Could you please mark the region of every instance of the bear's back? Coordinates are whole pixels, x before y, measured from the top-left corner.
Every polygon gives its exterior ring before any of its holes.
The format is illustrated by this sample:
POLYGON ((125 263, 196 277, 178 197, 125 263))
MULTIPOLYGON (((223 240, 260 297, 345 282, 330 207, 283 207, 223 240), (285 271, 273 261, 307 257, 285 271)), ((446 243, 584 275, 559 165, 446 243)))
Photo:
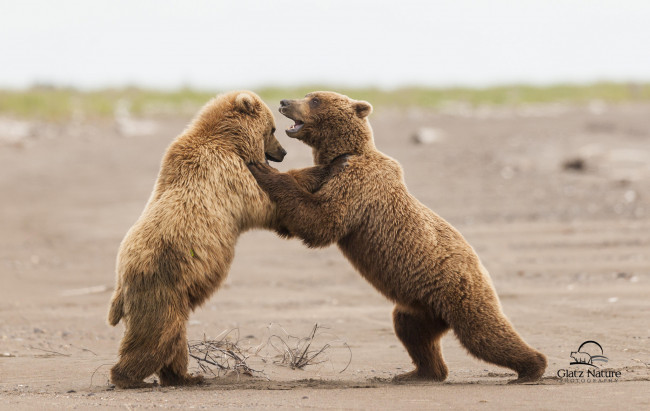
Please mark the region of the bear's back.
POLYGON ((255 226, 268 227, 274 215, 274 208, 268 197, 259 187, 242 160, 228 143, 188 148, 181 138, 172 143, 164 157, 158 179, 150 199, 140 217, 126 235, 121 245, 118 257, 118 272, 158 272, 160 259, 175 259, 174 255, 201 257, 206 270, 227 268, 233 257, 235 243, 240 233, 255 226))
POLYGON ((466 257, 474 255, 473 250, 456 229, 410 194, 403 179, 401 167, 396 161, 387 156, 368 156, 356 164, 352 163, 349 178, 350 184, 354 186, 353 201, 350 201, 349 219, 356 222, 353 228, 338 244, 344 254, 367 279, 386 296, 395 301, 406 295, 410 295, 417 299, 423 297, 418 295, 418 290, 411 289, 413 282, 404 280, 403 273, 408 272, 414 275, 421 272, 428 272, 451 254, 461 253, 466 257))

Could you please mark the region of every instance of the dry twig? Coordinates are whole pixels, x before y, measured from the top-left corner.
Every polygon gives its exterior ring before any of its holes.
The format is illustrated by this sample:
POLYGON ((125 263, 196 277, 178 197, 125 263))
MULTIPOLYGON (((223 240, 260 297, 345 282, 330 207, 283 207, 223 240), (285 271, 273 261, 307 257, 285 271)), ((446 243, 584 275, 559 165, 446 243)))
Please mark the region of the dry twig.
MULTIPOLYGON (((89 388, 92 388, 93 384, 93 379, 98 370, 103 367, 112 365, 114 364, 102 364, 96 368, 91 375, 89 388)), ((106 384, 106 385, 110 385, 110 381, 107 377, 106 384)))
POLYGON ((303 369, 308 366, 332 362, 329 353, 334 343, 339 342, 347 348, 350 354, 347 364, 339 373, 344 372, 351 363, 352 355, 350 347, 343 341, 335 337, 322 343, 322 338, 328 334, 321 331, 326 328, 315 324, 308 336, 301 338, 290 335, 281 326, 270 324, 268 328, 270 335, 266 341, 255 347, 242 347, 238 329, 226 330, 216 338, 208 340, 205 336, 202 341, 192 341, 188 342, 189 355, 196 360, 199 370, 205 374, 210 374, 216 377, 231 371, 253 376, 259 376, 269 379, 263 370, 252 369, 248 362, 249 358, 256 357, 266 363, 269 358, 259 353, 264 349, 270 347, 276 352, 270 358, 274 364, 288 367, 292 369, 303 369), (275 325, 280 331, 271 330, 275 325))
POLYGON ((30 346, 29 348, 36 350, 42 351, 48 354, 41 355, 41 357, 45 357, 60 356, 70 357, 72 355, 59 352, 53 350, 49 350, 41 348, 30 346))
POLYGON ((339 373, 343 372, 347 369, 351 362, 352 354, 350 347, 343 341, 337 338, 329 341, 321 345, 315 340, 319 337, 327 334, 319 331, 327 328, 315 324, 310 333, 307 337, 300 338, 290 335, 282 327, 278 327, 284 332, 284 337, 272 333, 267 343, 278 352, 276 364, 287 366, 292 369, 303 369, 307 366, 330 362, 329 352, 334 342, 339 342, 348 349, 350 355, 346 366, 339 373))
POLYGON ((241 373, 252 376, 258 375, 268 379, 268 377, 261 371, 253 369, 247 364, 247 360, 250 356, 250 349, 240 347, 239 333, 237 329, 225 331, 216 340, 207 340, 204 334, 203 341, 196 341, 188 342, 189 355, 196 360, 199 368, 204 373, 208 373, 218 377, 222 372, 235 371, 238 375, 241 373), (236 337, 234 341, 230 341, 229 336, 236 330, 236 337), (217 373, 214 372, 213 367, 217 367, 217 373))

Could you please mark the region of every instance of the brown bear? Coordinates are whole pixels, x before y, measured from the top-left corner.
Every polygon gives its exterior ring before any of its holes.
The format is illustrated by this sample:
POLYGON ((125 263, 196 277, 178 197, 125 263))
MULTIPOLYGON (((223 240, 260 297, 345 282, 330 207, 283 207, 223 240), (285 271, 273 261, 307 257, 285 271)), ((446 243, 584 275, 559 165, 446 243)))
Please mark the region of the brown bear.
POLYGON ((397 380, 416 379, 444 380, 449 373, 441 352, 440 338, 451 328, 469 352, 480 359, 515 370, 518 374, 517 383, 538 380, 543 374, 547 364, 545 356, 525 343, 504 314, 488 273, 472 248, 456 229, 422 204, 408 192, 399 163, 375 149, 371 127, 367 119, 373 108, 369 103, 331 92, 314 92, 299 100, 285 100, 281 102, 280 112, 296 122, 285 132, 312 147, 315 164, 324 165, 341 156, 347 157, 347 167, 333 176, 315 194, 302 189, 293 177, 260 163, 248 165, 257 181, 275 203, 282 224, 311 247, 322 247, 334 242, 353 265, 374 287, 396 304, 393 314, 395 332, 406 348, 415 365, 414 371, 396 377, 397 380))
MULTIPOLYGON (((284 234, 288 234, 277 222, 274 205, 256 183, 246 166, 247 162, 269 159, 281 161, 286 153, 274 136, 275 124, 271 112, 258 96, 251 92, 233 92, 218 96, 206 104, 184 132, 172 142, 163 158, 159 175, 152 194, 142 214, 121 243, 117 260, 117 280, 108 318, 110 325, 116 325, 122 318, 125 323, 125 333, 119 350, 120 360, 111 370, 111 381, 119 388, 149 387, 143 380, 156 372, 162 385, 178 385, 199 383, 202 379, 187 374, 188 356, 186 325, 190 312, 205 301, 220 285, 227 275, 234 253, 235 243, 242 232, 255 227, 275 229, 284 234)), ((290 171, 303 189, 309 192, 317 190, 322 182, 337 167, 330 165, 290 171)))

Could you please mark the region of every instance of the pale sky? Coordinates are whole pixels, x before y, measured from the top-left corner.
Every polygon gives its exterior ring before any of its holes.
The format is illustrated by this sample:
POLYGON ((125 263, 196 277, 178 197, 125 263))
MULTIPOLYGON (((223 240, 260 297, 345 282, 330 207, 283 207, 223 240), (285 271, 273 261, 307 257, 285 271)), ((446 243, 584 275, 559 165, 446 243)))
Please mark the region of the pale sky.
POLYGON ((507 83, 591 82, 601 80, 650 81, 650 0, 554 0, 356 1, 243 0, 229 1, 81 0, 0 0, 0 88, 20 88, 40 83, 91 88, 131 85, 172 88, 186 85, 199 88, 218 89, 314 84, 341 86, 373 86, 389 88, 407 85, 447 86, 454 85, 482 86, 507 83))

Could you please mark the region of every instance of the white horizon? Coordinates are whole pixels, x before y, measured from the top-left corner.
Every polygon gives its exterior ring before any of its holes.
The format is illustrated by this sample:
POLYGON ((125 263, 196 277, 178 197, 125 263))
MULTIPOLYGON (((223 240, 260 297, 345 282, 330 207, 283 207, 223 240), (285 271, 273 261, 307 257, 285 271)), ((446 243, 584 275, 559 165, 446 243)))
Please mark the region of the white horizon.
POLYGON ((453 3, 404 0, 399 2, 363 1, 298 2, 280 1, 195 1, 182 4, 156 0, 126 1, 34 0, 4 3, 0 15, 0 54, 5 62, 0 73, 0 89, 23 89, 39 84, 84 89, 135 87, 172 90, 181 88, 208 89, 287 87, 328 84, 336 87, 393 89, 410 86, 425 87, 485 87, 516 84, 539 85, 650 81, 650 55, 644 50, 650 35, 650 1, 568 0, 558 4, 536 0, 479 2, 460 0, 453 3))

